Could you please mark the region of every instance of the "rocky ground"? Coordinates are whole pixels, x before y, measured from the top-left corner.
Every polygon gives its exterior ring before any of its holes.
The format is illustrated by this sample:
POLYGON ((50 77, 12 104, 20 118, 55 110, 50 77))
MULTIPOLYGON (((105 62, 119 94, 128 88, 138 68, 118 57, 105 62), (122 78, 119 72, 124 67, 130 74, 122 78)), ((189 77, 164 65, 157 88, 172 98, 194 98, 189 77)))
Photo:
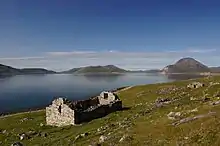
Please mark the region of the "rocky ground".
POLYGON ((20 146, 18 145, 33 146, 41 145, 56 146, 65 146, 84 145, 89 146, 107 145, 111 146, 118 145, 173 145, 177 146, 186 145, 220 145, 220 77, 208 77, 200 79, 159 84, 136 86, 117 92, 123 102, 124 110, 109 114, 105 117, 94 120, 90 122, 75 126, 59 127, 61 128, 46 126, 45 123, 45 110, 35 112, 18 114, 2 117, 0 119, 0 145, 11 145, 20 146), (192 82, 193 86, 189 86, 192 82), (196 85, 194 89, 194 83, 196 85))

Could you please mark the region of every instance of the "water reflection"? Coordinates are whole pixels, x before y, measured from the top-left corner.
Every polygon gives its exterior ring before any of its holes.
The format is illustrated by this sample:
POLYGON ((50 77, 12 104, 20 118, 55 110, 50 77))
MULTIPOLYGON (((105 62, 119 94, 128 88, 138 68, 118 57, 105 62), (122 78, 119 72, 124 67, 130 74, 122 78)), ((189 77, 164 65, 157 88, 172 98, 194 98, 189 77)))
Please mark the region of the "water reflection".
POLYGON ((46 75, 25 75, 9 77, 4 78, 0 78, 0 113, 12 112, 16 112, 34 108, 43 107, 51 102, 54 97, 67 97, 72 100, 84 99, 92 96, 97 95, 104 90, 110 90, 125 86, 131 86, 143 84, 151 84, 156 83, 169 82, 175 80, 180 80, 201 77, 197 75, 169 75, 167 76, 159 74, 133 73, 131 74, 125 74, 99 75, 64 75, 60 74, 46 75))
POLYGON ((123 74, 100 74, 98 75, 93 74, 89 75, 83 75, 87 80, 92 82, 97 81, 112 82, 116 81, 121 77, 125 75, 123 74))

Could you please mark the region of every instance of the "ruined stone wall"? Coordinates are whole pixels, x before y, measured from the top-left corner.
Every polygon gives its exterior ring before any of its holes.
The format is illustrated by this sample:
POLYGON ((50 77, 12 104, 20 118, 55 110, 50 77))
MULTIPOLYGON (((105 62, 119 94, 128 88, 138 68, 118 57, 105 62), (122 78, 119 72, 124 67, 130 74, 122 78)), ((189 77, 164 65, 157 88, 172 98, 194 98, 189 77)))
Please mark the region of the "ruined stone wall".
POLYGON ((93 98, 87 100, 77 101, 73 103, 73 109, 84 110, 88 109, 89 107, 98 105, 99 103, 99 101, 97 97, 93 98))
POLYGON ((70 109, 68 105, 64 104, 63 105, 63 100, 59 99, 55 100, 54 100, 53 104, 48 107, 46 107, 46 121, 47 125, 57 126, 74 125, 75 121, 74 123, 74 110, 70 109))
POLYGON ((122 101, 116 101, 109 104, 101 105, 97 106, 92 109, 81 112, 79 112, 75 111, 75 123, 78 124, 84 122, 85 122, 98 118, 102 117, 108 114, 122 109, 122 101))
POLYGON ((109 113, 117 111, 122 109, 122 101, 120 100, 117 101, 111 104, 109 104, 109 108, 108 111, 109 113))
POLYGON ((102 92, 98 98, 99 100, 99 104, 104 105, 109 104, 114 101, 117 100, 115 95, 111 92, 102 92), (108 94, 108 98, 105 98, 104 95, 105 94, 107 93, 108 94))
POLYGON ((49 107, 46 107, 46 121, 47 125, 58 126, 62 126, 78 124, 84 122, 92 120, 98 118, 102 117, 112 112, 114 112, 121 109, 122 107, 122 102, 117 96, 110 92, 107 92, 108 96, 104 95, 104 91, 100 96, 81 101, 72 102, 61 98, 55 99, 49 107))

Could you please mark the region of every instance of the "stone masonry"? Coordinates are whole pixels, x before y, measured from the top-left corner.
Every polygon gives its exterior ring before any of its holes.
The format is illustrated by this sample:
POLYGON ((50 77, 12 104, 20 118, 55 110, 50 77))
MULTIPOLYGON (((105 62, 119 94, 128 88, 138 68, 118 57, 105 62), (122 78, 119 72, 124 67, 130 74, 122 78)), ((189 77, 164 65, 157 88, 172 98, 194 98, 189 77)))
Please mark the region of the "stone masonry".
POLYGON ((47 107, 46 108, 46 121, 47 125, 56 126, 60 127, 61 126, 73 125, 78 124, 89 121, 93 119, 99 118, 104 116, 112 112, 122 109, 122 102, 115 93, 109 92, 105 92, 104 90, 99 96, 91 98, 87 100, 77 101, 70 101, 64 98, 58 98, 51 102, 53 103, 47 107))
POLYGON ((198 82, 194 82, 192 83, 187 85, 187 88, 192 88, 193 89, 194 88, 198 88, 206 86, 202 83, 198 82))

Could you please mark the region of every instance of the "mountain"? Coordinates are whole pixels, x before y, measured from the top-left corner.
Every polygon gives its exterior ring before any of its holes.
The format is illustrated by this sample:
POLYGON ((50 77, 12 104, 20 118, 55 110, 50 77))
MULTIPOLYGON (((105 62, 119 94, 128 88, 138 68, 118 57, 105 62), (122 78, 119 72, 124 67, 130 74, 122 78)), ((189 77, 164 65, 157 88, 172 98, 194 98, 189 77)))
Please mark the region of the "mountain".
POLYGON ((6 76, 19 75, 34 74, 50 74, 55 73, 57 72, 46 70, 47 69, 37 68, 28 68, 20 69, 14 68, 10 66, 5 66, 7 65, 0 64, 0 76, 6 76))
POLYGON ((207 66, 192 58, 183 58, 181 59, 174 64, 173 65, 169 65, 164 68, 163 68, 162 72, 166 74, 173 73, 197 73, 206 72, 210 72, 209 66, 208 68, 207 66))
POLYGON ((19 74, 22 72, 20 70, 12 67, 1 64, 0 65, 0 76, 4 76, 7 75, 9 76, 19 74))
POLYGON ((70 70, 62 72, 62 73, 73 74, 73 73, 76 74, 89 74, 93 73, 91 74, 96 73, 124 73, 128 71, 125 70, 120 68, 113 65, 107 65, 105 66, 90 66, 78 68, 74 68, 70 70))
MULTIPOLYGON (((166 74, 183 73, 204 73, 208 72, 215 73, 220 73, 220 67, 209 67, 192 58, 182 58, 174 64, 173 65, 169 65, 164 68, 161 70, 157 69, 147 70, 139 70, 135 71, 125 70, 116 66, 112 65, 100 66, 91 66, 75 68, 72 69, 67 71, 60 72, 58 73, 66 74, 87 74, 91 75, 98 74, 109 74, 128 73, 162 73, 166 74)), ((54 74, 58 72, 56 72, 52 71, 41 68, 29 68, 19 69, 8 66, 1 64, 0 65, 0 76, 24 75, 29 74, 54 74)))

